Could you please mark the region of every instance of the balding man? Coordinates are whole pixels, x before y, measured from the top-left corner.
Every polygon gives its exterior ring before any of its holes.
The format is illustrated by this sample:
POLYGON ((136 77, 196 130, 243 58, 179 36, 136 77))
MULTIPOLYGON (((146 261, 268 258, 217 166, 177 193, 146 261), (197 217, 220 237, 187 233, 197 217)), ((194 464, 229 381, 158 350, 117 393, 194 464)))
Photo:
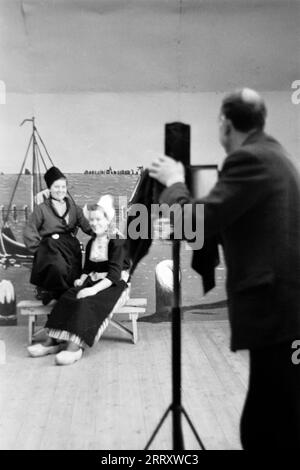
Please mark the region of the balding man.
MULTIPOLYGON (((182 164, 162 155, 150 165, 150 175, 167 187, 161 195, 161 202, 172 204, 205 204, 204 216, 205 238, 220 234, 227 267, 227 287, 232 350, 250 349, 250 367, 249 386, 241 421, 241 440, 244 449, 267 448, 281 449, 300 448, 300 365, 294 365, 292 361, 293 348, 300 338, 300 183, 298 174, 280 143, 264 133, 266 107, 260 95, 253 90, 242 89, 228 95, 223 99, 219 119, 219 139, 227 154, 218 181, 209 194, 199 201, 194 201, 184 183, 184 169, 182 164)), ((193 217, 195 212, 187 210, 185 216, 193 217)))

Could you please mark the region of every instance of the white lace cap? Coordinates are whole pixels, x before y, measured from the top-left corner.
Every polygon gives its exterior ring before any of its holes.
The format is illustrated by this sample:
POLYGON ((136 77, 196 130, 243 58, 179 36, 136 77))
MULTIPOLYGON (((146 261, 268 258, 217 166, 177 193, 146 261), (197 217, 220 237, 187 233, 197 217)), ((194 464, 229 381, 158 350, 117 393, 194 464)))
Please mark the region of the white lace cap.
POLYGON ((114 201, 112 196, 108 194, 100 197, 99 201, 97 203, 98 206, 102 208, 109 222, 111 222, 115 216, 114 201))
MULTIPOLYGON (((97 206, 98 206, 104 211, 105 215, 110 223, 113 219, 115 216, 114 201, 112 196, 108 194, 100 197, 99 201, 97 202, 97 206)), ((89 219, 89 215, 90 211, 87 204, 85 204, 83 208, 83 214, 86 219, 89 219)))

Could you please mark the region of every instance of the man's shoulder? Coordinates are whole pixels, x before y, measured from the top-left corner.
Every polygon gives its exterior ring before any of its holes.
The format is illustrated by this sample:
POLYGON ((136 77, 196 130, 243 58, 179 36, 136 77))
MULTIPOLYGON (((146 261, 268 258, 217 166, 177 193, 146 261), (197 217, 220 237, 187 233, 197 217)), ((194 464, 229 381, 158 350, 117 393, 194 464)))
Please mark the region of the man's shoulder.
POLYGON ((225 169, 233 167, 241 167, 249 165, 253 165, 259 162, 260 158, 258 153, 256 149, 250 145, 246 145, 248 146, 243 146, 236 150, 228 154, 223 163, 221 173, 225 169))
POLYGON ((246 139, 246 140, 240 149, 240 151, 243 151, 249 154, 258 156, 259 155, 278 154, 283 155, 287 154, 281 143, 272 136, 263 132, 252 138, 246 139))
POLYGON ((286 152, 280 143, 274 138, 264 133, 262 133, 257 136, 247 139, 240 147, 229 154, 224 161, 224 164, 230 162, 234 162, 236 161, 242 164, 248 162, 253 164, 254 162, 260 163, 266 158, 272 155, 286 156, 286 152))

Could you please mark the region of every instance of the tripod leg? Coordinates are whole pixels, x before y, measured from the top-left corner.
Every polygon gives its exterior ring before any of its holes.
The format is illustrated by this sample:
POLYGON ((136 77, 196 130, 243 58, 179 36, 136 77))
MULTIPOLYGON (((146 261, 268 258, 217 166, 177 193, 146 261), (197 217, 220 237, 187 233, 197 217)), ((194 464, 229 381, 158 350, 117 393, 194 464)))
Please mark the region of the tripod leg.
POLYGON ((202 450, 206 450, 203 443, 200 438, 196 430, 187 413, 183 407, 182 406, 181 410, 185 417, 193 432, 202 450))
POLYGON ((172 408, 173 414, 173 450, 179 451, 184 450, 184 447, 181 418, 181 338, 181 311, 180 307, 181 301, 180 274, 180 240, 174 239, 172 244, 173 250, 173 274, 174 294, 174 298, 172 310, 172 368, 173 402, 172 408))
POLYGON ((156 435, 163 423, 166 418, 172 407, 172 405, 170 405, 165 412, 155 429, 146 445, 145 449, 143 450, 148 450, 148 449, 150 446, 156 435))
POLYGON ((174 405, 173 407, 172 405, 173 415, 173 450, 175 450, 179 451, 184 450, 184 445, 182 428, 181 417, 181 407, 179 404, 178 406, 174 405))

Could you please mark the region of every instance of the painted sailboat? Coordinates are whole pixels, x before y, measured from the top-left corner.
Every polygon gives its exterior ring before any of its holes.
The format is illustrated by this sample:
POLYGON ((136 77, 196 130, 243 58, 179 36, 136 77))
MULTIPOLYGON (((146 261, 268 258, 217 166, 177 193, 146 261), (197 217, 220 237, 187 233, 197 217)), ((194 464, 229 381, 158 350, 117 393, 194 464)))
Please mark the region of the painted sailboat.
POLYGON ((30 154, 32 156, 31 173, 31 198, 30 209, 32 211, 36 203, 36 195, 43 189, 42 182, 41 170, 46 171, 49 166, 53 166, 53 162, 39 133, 35 124, 35 118, 25 119, 21 124, 21 126, 26 122, 32 122, 32 131, 24 159, 11 195, 7 210, 5 211, 5 215, 3 225, 0 229, 0 255, 2 264, 6 267, 19 263, 21 264, 31 262, 33 258, 26 246, 22 243, 18 242, 10 226, 9 216, 12 211, 12 206, 17 188, 29 156, 30 154))
MULTIPOLYGON (((48 168, 54 164, 40 135, 35 124, 35 118, 33 117, 30 119, 26 119, 20 124, 22 125, 26 122, 32 122, 32 130, 31 135, 24 159, 11 195, 7 210, 5 210, 3 225, 0 229, 0 260, 4 268, 15 264, 22 265, 27 264, 32 262, 33 258, 25 245, 17 240, 10 225, 10 220, 9 220, 16 191, 21 177, 24 172, 25 166, 30 154, 32 158, 32 162, 29 166, 32 170, 30 175, 31 181, 31 199, 30 210, 33 211, 34 207, 37 203, 36 196, 44 189, 42 179, 42 173, 46 172, 48 168)), ((141 172, 136 183, 128 203, 128 207, 124 208, 126 213, 135 200, 135 196, 139 188, 142 183, 144 172, 141 172)), ((68 192, 69 196, 72 198, 71 194, 68 192)), ((127 219, 125 214, 122 215, 127 219)))

